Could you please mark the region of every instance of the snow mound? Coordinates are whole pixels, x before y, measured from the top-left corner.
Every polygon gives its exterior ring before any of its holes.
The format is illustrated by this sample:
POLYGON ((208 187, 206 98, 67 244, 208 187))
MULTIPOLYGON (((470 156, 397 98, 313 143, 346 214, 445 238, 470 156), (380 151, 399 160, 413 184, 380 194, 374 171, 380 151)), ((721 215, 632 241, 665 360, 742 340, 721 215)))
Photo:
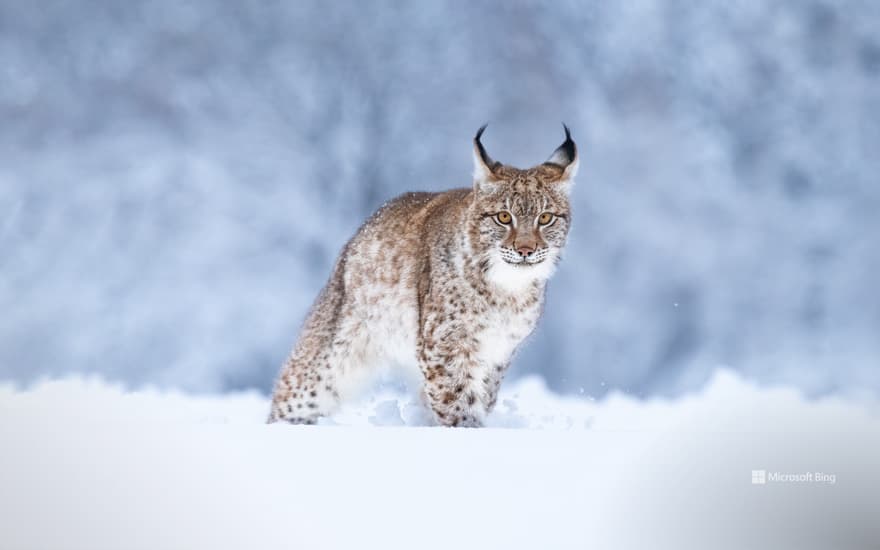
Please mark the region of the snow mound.
POLYGON ((25 391, 0 384, 0 548, 344 548, 381 546, 387 548, 610 548, 674 547, 679 548, 872 548, 880 538, 874 514, 880 504, 880 418, 877 403, 828 399, 808 401, 792 390, 757 388, 727 371, 719 371, 702 392, 681 399, 641 401, 616 393, 600 401, 554 395, 537 377, 507 383, 486 429, 469 430, 429 427, 429 417, 415 398, 397 386, 380 387, 317 426, 265 425, 269 399, 254 392, 203 397, 152 389, 131 392, 95 379, 46 380, 25 391), (811 482, 780 481, 772 474, 810 474, 811 482), (755 485, 753 471, 765 470, 768 482, 755 485))

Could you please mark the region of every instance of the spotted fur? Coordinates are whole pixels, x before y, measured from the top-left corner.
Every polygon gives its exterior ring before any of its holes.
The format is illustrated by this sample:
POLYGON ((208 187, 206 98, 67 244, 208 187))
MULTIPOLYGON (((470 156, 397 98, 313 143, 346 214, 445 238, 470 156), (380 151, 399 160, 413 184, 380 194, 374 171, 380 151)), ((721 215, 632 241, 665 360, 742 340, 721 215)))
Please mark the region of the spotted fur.
POLYGON ((545 285, 559 260, 570 226, 569 192, 578 164, 576 148, 566 127, 566 140, 545 163, 525 170, 494 162, 481 144, 482 127, 474 139, 474 183, 471 189, 457 189, 439 193, 407 193, 382 206, 361 228, 341 252, 330 279, 315 302, 295 346, 276 381, 269 422, 311 423, 330 413, 383 365, 394 364, 417 367, 423 381, 422 397, 438 423, 449 426, 480 426, 495 404, 499 387, 517 346, 532 332, 541 314, 545 285))

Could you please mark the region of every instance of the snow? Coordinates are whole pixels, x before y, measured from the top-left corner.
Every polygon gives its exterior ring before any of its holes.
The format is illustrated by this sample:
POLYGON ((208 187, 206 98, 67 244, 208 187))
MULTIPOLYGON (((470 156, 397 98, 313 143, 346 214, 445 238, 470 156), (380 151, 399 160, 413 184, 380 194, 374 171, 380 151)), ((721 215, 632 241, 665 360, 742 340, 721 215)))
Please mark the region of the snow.
POLYGON ((406 390, 391 383, 378 387, 318 426, 265 425, 268 399, 256 392, 209 396, 151 389, 128 391, 97 379, 47 380, 25 390, 0 384, 0 547, 14 549, 325 548, 875 548, 880 535, 876 517, 880 496, 880 409, 874 400, 806 400, 790 388, 762 389, 723 369, 700 392, 675 400, 641 400, 615 393, 601 400, 554 395, 535 377, 507 384, 487 429, 451 429, 427 426, 427 414, 406 390), (753 469, 791 473, 813 472, 834 475, 835 482, 750 484, 753 469))

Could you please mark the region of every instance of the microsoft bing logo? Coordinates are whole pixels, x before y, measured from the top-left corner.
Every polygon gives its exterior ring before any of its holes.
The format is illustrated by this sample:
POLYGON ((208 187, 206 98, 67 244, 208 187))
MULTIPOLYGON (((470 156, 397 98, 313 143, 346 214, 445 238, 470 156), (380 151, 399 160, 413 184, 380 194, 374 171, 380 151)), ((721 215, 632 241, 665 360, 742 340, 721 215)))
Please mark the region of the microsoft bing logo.
POLYGON ((752 484, 766 484, 766 470, 752 470, 751 475, 751 480, 752 484))

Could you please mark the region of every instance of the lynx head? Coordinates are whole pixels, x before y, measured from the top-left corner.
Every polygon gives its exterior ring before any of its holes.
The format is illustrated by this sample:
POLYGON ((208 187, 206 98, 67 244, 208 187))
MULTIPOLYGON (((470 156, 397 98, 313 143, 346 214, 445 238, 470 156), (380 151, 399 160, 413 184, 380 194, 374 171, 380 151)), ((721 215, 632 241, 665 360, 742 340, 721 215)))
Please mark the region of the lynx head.
POLYGON ((559 259, 570 225, 569 195, 578 166, 577 150, 568 128, 564 126, 566 139, 544 163, 528 169, 519 169, 496 162, 487 153, 480 140, 486 126, 482 126, 474 137, 474 190, 471 211, 471 239, 474 252, 480 256, 486 277, 491 282, 513 292, 523 290, 536 281, 543 281, 550 277, 559 259))

